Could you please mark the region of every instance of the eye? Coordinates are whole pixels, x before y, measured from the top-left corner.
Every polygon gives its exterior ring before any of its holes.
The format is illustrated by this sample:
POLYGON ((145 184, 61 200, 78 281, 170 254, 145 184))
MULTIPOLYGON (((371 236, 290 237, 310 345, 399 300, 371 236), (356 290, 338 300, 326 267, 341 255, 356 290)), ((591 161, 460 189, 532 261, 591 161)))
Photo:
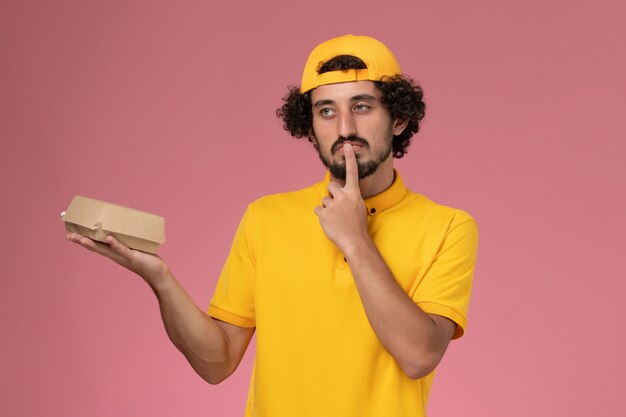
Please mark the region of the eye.
POLYGON ((368 111, 371 107, 369 105, 365 104, 357 104, 354 106, 354 110, 358 112, 364 112, 368 111))
POLYGON ((334 110, 331 108, 322 108, 320 111, 320 115, 323 117, 330 117, 334 115, 334 110))

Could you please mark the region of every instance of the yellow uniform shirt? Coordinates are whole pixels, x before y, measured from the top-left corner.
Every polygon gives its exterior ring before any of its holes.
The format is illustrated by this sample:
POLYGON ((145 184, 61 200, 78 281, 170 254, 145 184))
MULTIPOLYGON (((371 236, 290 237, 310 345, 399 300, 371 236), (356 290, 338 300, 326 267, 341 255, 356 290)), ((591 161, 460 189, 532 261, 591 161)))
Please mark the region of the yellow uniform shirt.
MULTIPOLYGON (((209 308, 210 316, 235 325, 256 328, 256 356, 245 417, 424 417, 433 374, 418 380, 409 379, 379 342, 368 321, 348 266, 342 254, 324 233, 313 210, 327 193, 328 175, 324 181, 302 190, 264 197, 250 204, 241 222, 209 308)), ((463 211, 437 205, 424 196, 408 191, 396 171, 395 181, 387 190, 366 200, 369 233, 400 286, 424 312, 446 316, 458 324, 455 339, 464 333, 477 247, 477 230, 474 220, 463 211)))

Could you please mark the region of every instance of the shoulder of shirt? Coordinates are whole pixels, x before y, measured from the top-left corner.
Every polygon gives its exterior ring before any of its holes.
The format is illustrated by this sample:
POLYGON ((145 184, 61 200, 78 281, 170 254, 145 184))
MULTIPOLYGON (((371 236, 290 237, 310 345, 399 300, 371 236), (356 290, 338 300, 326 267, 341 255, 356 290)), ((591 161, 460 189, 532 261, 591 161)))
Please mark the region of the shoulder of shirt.
POLYGON ((261 212, 269 210, 274 211, 287 207, 292 208, 300 206, 310 209, 315 206, 320 204, 322 191, 322 181, 298 190, 270 194, 259 198, 248 205, 248 209, 257 212, 261 212))
POLYGON ((411 191, 407 189, 407 194, 405 200, 419 208, 426 215, 443 220, 447 220, 454 224, 459 224, 468 222, 476 224, 475 220, 467 211, 460 209, 451 207, 437 203, 424 195, 411 191))

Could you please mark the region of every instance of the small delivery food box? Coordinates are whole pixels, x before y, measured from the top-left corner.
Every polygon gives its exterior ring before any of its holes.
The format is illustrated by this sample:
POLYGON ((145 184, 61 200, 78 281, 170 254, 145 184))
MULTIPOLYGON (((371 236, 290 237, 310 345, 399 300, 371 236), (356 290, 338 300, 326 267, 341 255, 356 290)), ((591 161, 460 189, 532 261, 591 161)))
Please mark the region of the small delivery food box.
POLYGON ((67 231, 76 233, 100 242, 105 242, 106 236, 112 235, 121 243, 130 248, 154 254, 160 245, 165 242, 164 223, 164 218, 160 216, 111 203, 82 196, 75 196, 66 211, 61 214, 62 219, 65 223, 65 227, 67 231))

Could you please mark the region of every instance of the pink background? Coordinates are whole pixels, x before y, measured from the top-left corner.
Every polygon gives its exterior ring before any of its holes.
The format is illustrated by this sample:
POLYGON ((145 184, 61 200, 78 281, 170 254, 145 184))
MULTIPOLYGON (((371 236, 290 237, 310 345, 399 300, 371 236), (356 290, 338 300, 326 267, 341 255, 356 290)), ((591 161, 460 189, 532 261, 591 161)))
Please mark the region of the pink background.
POLYGON ((429 416, 621 416, 626 363, 622 320, 618 320, 618 305, 624 297, 624 218, 626 61, 624 51, 626 7, 622 1, 388 1, 371 8, 355 1, 204 2, 200 1, 4 1, 0 5, 0 137, 2 238, 0 292, 1 416, 242 416, 252 358, 250 351, 234 377, 218 387, 209 386, 196 376, 163 331, 154 296, 138 277, 65 241, 59 214, 77 193, 159 213, 167 218, 167 243, 159 251, 198 304, 205 309, 246 203, 264 194, 300 188, 320 179, 324 173, 310 145, 290 139, 273 113, 289 83, 297 84, 309 49, 322 40, 345 33, 371 34, 389 45, 405 69, 424 85, 428 107, 423 129, 399 167, 407 185, 441 203, 466 209, 478 220, 482 236, 468 334, 451 346, 434 383, 429 416))

